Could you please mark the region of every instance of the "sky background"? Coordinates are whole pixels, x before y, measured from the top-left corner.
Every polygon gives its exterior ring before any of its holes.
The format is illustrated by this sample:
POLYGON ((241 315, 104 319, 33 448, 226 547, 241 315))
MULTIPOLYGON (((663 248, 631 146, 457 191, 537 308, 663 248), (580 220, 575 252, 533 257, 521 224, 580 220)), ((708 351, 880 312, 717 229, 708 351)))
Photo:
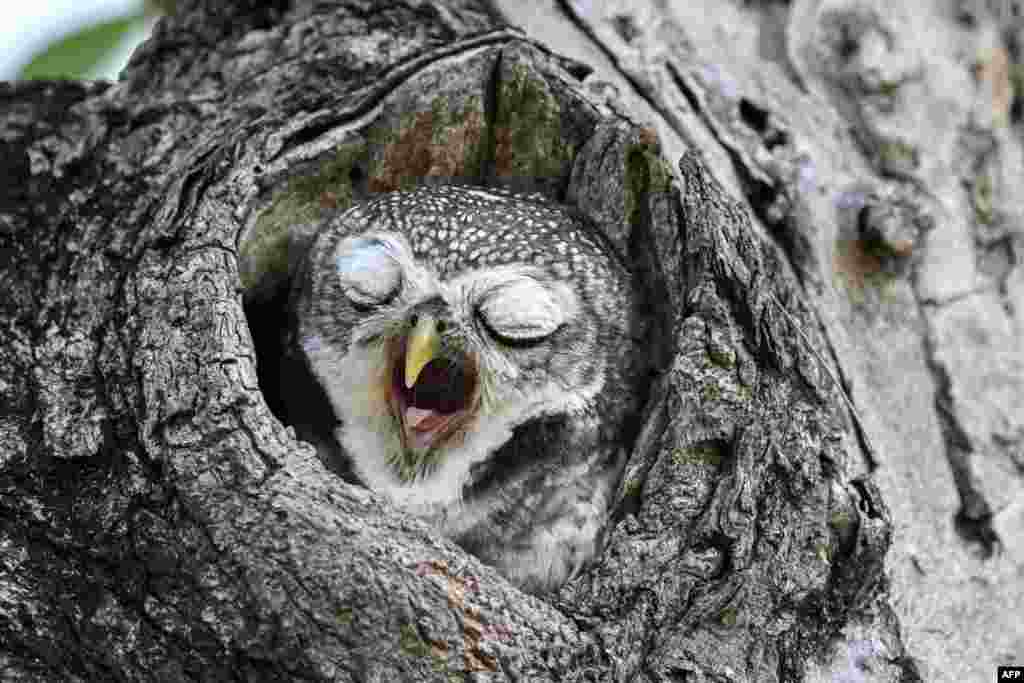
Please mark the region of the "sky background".
MULTIPOLYGON (((19 71, 36 53, 44 49, 51 41, 89 25, 132 14, 141 8, 142 0, 34 0, 27 2, 20 0, 0 0, 0 80, 11 80, 16 78, 19 71)), ((135 44, 145 37, 141 31, 138 35, 127 37, 125 42, 109 62, 101 69, 107 78, 114 78, 129 56, 135 44)))

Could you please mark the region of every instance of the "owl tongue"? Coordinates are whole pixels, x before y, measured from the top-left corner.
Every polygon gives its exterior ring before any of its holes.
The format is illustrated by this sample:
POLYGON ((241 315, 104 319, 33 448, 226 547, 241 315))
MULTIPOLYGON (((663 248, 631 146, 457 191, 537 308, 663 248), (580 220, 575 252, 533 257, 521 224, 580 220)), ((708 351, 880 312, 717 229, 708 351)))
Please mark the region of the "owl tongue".
POLYGON ((404 363, 398 364, 395 373, 395 387, 396 407, 401 414, 406 444, 417 449, 430 447, 447 432, 449 427, 464 416, 475 379, 464 361, 447 358, 434 358, 421 368, 411 389, 405 386, 403 377, 404 363))
POLYGON ((409 406, 405 408, 404 419, 406 443, 414 448, 420 449, 429 447, 451 419, 453 415, 440 413, 434 410, 409 406))
POLYGON ((405 424, 410 428, 418 432, 428 432, 433 430, 442 425, 450 416, 438 412, 430 409, 425 409, 412 406, 408 406, 405 410, 405 424))

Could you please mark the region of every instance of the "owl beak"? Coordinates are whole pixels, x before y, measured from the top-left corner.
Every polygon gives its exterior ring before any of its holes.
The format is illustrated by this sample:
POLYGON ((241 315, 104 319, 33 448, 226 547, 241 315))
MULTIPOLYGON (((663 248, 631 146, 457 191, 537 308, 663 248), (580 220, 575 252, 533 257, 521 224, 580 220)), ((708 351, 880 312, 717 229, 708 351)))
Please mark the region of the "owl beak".
POLYGON ((422 313, 404 339, 394 338, 390 368, 392 383, 390 408, 400 428, 403 448, 422 454, 457 433, 462 424, 472 416, 477 384, 477 366, 474 360, 456 347, 442 348, 440 319, 428 313, 422 313))
POLYGON ((429 315, 420 315, 407 340, 407 349, 405 358, 404 381, 406 389, 411 389, 415 384, 422 370, 428 363, 439 355, 441 347, 436 318, 429 315))

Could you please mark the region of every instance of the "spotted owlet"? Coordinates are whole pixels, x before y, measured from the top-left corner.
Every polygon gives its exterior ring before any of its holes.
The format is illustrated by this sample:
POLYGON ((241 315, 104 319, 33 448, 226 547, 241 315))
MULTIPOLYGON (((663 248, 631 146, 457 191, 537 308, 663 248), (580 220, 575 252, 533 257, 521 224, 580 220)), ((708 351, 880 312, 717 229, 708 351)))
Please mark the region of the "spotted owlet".
POLYGON ((546 199, 487 189, 449 186, 386 194, 352 208, 329 223, 314 240, 294 289, 294 345, 327 395, 338 422, 335 436, 360 481, 426 521, 530 592, 541 593, 558 587, 596 553, 612 493, 624 468, 624 431, 637 411, 632 352, 635 302, 630 277, 612 247, 588 224, 546 199))

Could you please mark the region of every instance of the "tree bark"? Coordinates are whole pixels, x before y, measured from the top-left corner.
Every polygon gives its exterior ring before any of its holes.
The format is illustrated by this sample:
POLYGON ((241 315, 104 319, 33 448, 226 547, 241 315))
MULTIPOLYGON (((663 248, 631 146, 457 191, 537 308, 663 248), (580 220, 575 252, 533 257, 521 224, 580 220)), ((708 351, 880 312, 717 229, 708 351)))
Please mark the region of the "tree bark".
POLYGON ((788 3, 494 3, 462 1, 234 3, 194 0, 161 22, 116 83, 0 83, 0 144, 7 182, 0 185, 0 580, 0 680, 255 681, 950 681, 991 679, 996 665, 1023 662, 1024 447, 1021 243, 1021 134, 1017 25, 982 3, 922 3, 915 15, 895 3, 807 0, 788 3), (280 398, 280 340, 290 270, 322 220, 372 194, 447 181, 535 190, 578 209, 606 233, 647 292, 655 375, 600 559, 553 596, 525 596, 483 563, 322 463, 280 398))

